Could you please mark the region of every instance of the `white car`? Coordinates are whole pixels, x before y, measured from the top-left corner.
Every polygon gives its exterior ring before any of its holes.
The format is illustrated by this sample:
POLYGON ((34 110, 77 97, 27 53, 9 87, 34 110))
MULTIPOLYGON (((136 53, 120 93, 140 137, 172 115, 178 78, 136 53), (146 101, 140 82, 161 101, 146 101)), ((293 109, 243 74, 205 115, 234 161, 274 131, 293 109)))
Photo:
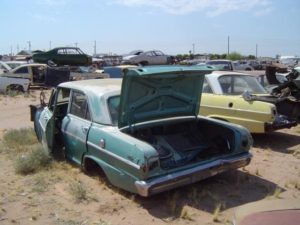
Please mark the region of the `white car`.
POLYGON ((4 74, 6 75, 4 76, 11 77, 26 78, 30 80, 30 84, 33 85, 40 85, 44 83, 45 75, 47 66, 46 64, 32 63, 30 64, 25 64, 21 65, 14 69, 4 74))
POLYGON ((145 51, 147 52, 140 51, 136 51, 135 54, 125 56, 124 55, 122 64, 136 64, 145 66, 148 65, 159 65, 170 64, 171 60, 171 57, 158 50, 153 50, 151 51, 145 51))
POLYGON ((19 78, 3 76, 0 76, 0 92, 5 93, 11 90, 14 91, 27 92, 29 87, 30 81, 29 79, 25 78, 19 78))

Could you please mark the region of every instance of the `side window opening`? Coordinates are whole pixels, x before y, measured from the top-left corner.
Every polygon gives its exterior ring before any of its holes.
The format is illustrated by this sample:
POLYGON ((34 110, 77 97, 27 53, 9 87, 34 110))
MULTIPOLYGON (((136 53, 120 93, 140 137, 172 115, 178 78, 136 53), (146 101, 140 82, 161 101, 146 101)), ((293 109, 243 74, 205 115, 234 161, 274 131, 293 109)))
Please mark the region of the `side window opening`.
POLYGON ((120 100, 120 96, 113 96, 108 99, 108 106, 111 119, 111 121, 113 125, 117 125, 118 123, 118 116, 120 100))
POLYGON ((77 91, 73 91, 72 98, 72 100, 70 110, 70 114, 77 116, 84 119, 90 120, 90 112, 88 106, 87 100, 87 96, 86 95, 82 93, 77 91))
POLYGON ((26 73, 28 73, 28 67, 23 67, 15 71, 15 74, 26 73))
POLYGON ((205 93, 213 93, 211 88, 206 79, 206 77, 204 80, 202 92, 205 93))

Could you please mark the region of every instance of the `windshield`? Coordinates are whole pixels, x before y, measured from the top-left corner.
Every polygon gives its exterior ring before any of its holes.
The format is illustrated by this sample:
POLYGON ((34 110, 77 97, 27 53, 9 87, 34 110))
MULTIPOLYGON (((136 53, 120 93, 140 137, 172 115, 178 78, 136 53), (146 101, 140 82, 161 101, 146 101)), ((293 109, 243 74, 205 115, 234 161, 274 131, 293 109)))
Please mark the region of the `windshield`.
POLYGON ((251 76, 239 75, 227 75, 219 77, 219 81, 223 94, 234 95, 239 95, 246 91, 247 91, 254 94, 266 94, 267 92, 258 81, 255 77, 251 76))

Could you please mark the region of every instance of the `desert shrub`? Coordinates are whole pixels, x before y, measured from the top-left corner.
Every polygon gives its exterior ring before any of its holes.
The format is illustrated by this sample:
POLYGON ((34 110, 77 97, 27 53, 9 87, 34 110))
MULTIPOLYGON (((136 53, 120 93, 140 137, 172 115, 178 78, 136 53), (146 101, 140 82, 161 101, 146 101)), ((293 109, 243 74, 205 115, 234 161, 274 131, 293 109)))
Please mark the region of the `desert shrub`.
POLYGON ((3 144, 9 148, 12 148, 16 150, 20 150, 21 149, 25 147, 23 146, 29 146, 37 143, 38 142, 34 131, 32 128, 23 128, 18 130, 14 129, 10 130, 4 134, 3 139, 3 144))
POLYGON ((76 181, 74 182, 73 182, 69 184, 69 188, 70 194, 74 197, 77 202, 84 201, 82 200, 87 200, 88 198, 87 194, 87 190, 86 186, 83 183, 76 181))
POLYGON ((25 175, 39 171, 41 169, 45 168, 49 166, 51 162, 51 158, 48 153, 44 151, 43 147, 41 145, 37 145, 31 152, 26 154, 27 155, 22 155, 17 157, 15 163, 15 169, 16 173, 20 174, 25 175))

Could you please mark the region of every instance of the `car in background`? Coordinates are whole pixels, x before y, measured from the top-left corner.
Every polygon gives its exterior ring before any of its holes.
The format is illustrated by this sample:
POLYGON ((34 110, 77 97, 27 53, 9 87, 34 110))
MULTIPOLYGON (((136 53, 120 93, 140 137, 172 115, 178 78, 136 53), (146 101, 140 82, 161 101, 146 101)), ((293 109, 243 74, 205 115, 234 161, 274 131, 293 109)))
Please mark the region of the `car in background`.
POLYGON ((47 69, 47 65, 46 64, 30 63, 32 64, 23 64, 16 68, 6 73, 5 72, 5 76, 9 77, 26 78, 30 80, 30 85, 43 85, 45 77, 46 69, 47 69))
POLYGON ((123 64, 133 64, 145 66, 148 65, 163 65, 170 64, 172 59, 171 58, 170 56, 166 55, 161 51, 157 50, 153 50, 151 51, 147 51, 145 52, 141 51, 137 51, 132 55, 128 55, 123 57, 122 65, 123 64))
POLYGON ((219 70, 225 71, 242 70, 246 70, 251 71, 249 70, 254 70, 253 67, 247 64, 240 63, 239 61, 223 60, 210 60, 206 62, 206 65, 210 65, 215 67, 219 70))
POLYGON ((233 61, 232 64, 233 62, 233 66, 234 70, 241 70, 250 71, 255 69, 250 65, 248 61, 233 61))
POLYGON ((233 64, 231 60, 208 60, 206 63, 206 65, 214 66, 217 70, 221 70, 230 71, 234 70, 234 68, 233 64))
POLYGON ((252 133, 265 133, 280 129, 293 127, 297 125, 297 122, 295 118, 290 116, 287 107, 299 107, 287 99, 283 99, 282 101, 276 97, 269 94, 266 91, 259 83, 255 76, 235 72, 215 71, 214 72, 205 76, 205 79, 202 92, 203 92, 201 101, 200 114, 209 117, 241 125, 247 128, 252 133))
POLYGON ((168 66, 158 67, 149 67, 129 68, 123 79, 101 79, 67 82, 59 84, 53 91, 48 104, 39 106, 31 106, 31 115, 37 136, 47 150, 55 156, 63 156, 81 166, 86 171, 101 169, 112 184, 122 189, 144 196, 148 196, 179 187, 190 184, 225 171, 245 166, 250 162, 252 156, 249 150, 252 144, 252 137, 246 128, 221 121, 198 116, 199 103, 204 75, 212 70, 202 70, 195 67, 168 66))
POLYGON ((123 78, 125 71, 129 69, 130 68, 135 68, 138 66, 132 65, 120 65, 118 66, 111 66, 105 67, 103 68, 103 72, 109 74, 109 77, 112 78, 123 78))
POLYGON ((54 64, 60 66, 64 65, 75 66, 88 66, 92 64, 92 57, 82 52, 79 48, 71 47, 58 47, 60 48, 55 48, 46 52, 42 52, 33 54, 32 59, 33 57, 34 62, 48 64, 54 64))

